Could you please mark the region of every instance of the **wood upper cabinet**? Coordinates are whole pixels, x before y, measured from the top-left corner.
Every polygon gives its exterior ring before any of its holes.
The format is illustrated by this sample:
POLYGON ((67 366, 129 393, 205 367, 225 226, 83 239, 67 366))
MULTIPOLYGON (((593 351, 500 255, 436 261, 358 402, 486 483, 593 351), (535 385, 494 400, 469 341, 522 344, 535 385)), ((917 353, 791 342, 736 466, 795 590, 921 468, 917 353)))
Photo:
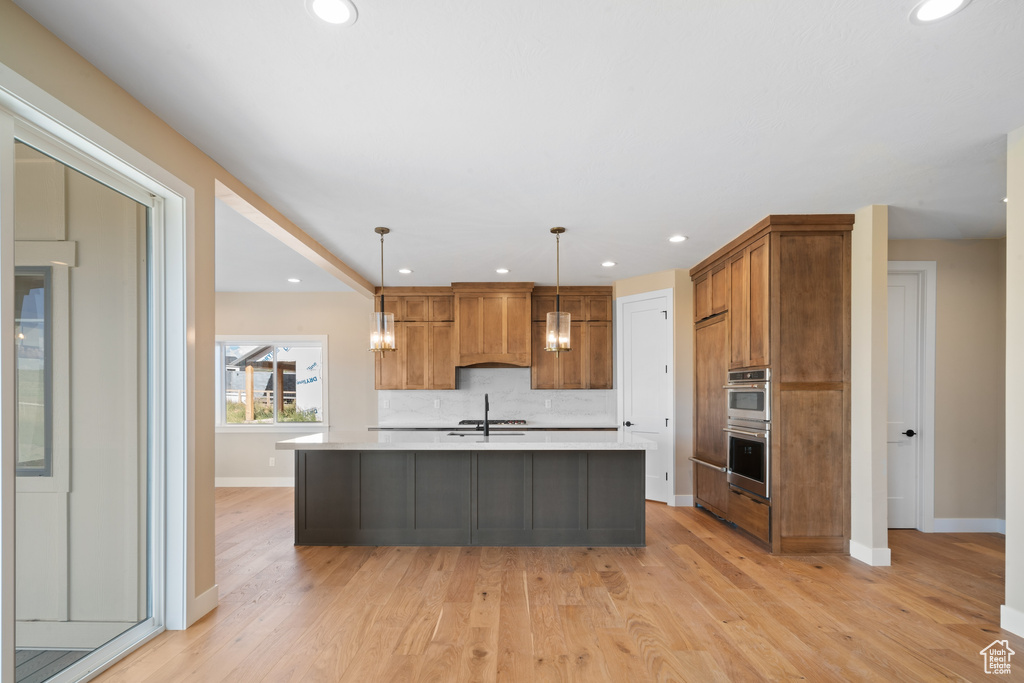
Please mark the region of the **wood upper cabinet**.
POLYGON ((699 277, 693 282, 694 294, 694 321, 697 322, 729 310, 730 306, 730 271, 726 264, 722 264, 715 269, 699 277))
POLYGON ((530 324, 532 283, 453 283, 456 357, 455 362, 457 366, 465 366, 483 364, 495 364, 528 367, 531 363, 531 329, 530 324))
POLYGON ((385 311, 395 313, 396 351, 378 354, 375 363, 375 388, 379 390, 440 390, 455 389, 453 298, 449 288, 395 288, 394 295, 385 290, 385 311))
POLYGON ((375 388, 379 390, 398 390, 404 388, 404 376, 405 354, 401 351, 405 348, 404 323, 395 323, 395 332, 396 350, 392 351, 375 353, 375 388))
POLYGON ((727 420, 726 393, 723 386, 728 368, 728 327, 727 316, 719 316, 699 323, 695 329, 694 345, 695 363, 694 458, 714 467, 695 462, 693 471, 695 501, 724 517, 728 515, 729 489, 725 472, 715 468, 725 468, 727 464, 727 440, 723 430, 727 420))
MULTIPOLYGON (((559 297, 559 311, 570 313, 572 320, 588 320, 586 297, 581 295, 565 294, 572 288, 564 287, 563 292, 559 297)), ((547 313, 555 311, 555 295, 533 295, 532 300, 532 313, 531 317, 533 321, 546 321, 547 313)))
POLYGON ((557 354, 543 350, 546 314, 554 309, 554 287, 537 287, 534 291, 532 311, 533 323, 532 346, 531 389, 611 389, 613 384, 612 327, 612 296, 610 287, 569 287, 561 287, 561 310, 571 313, 571 351, 557 354))
POLYGON ((729 368, 739 368, 769 365, 769 320, 770 290, 769 267, 769 236, 765 235, 742 250, 728 264, 730 295, 730 347, 729 368))
POLYGON ((428 320, 432 322, 445 322, 454 320, 454 301, 453 296, 428 296, 429 315, 428 320))

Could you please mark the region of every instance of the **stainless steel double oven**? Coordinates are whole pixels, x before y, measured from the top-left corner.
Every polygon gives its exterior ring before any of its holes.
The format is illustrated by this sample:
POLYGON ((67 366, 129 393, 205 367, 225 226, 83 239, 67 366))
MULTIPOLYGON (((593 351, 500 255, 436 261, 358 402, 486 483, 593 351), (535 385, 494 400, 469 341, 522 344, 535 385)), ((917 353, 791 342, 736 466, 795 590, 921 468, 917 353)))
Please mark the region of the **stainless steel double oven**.
POLYGON ((725 388, 728 404, 726 433, 728 457, 727 480, 731 485, 766 499, 770 498, 771 416, 770 372, 767 367, 729 371, 725 388))

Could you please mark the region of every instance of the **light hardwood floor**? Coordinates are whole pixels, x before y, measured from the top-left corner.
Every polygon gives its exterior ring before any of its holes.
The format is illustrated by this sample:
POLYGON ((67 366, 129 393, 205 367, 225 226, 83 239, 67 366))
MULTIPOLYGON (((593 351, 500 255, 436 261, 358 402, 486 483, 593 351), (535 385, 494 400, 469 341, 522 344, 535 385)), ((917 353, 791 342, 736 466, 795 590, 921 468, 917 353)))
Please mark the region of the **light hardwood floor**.
POLYGON ((104 682, 223 681, 311 682, 434 681, 744 681, 748 680, 883 681, 987 680, 979 651, 996 639, 1007 639, 1020 658, 1009 680, 1024 680, 1024 640, 998 629, 998 610, 1003 598, 1003 537, 992 534, 924 534, 914 531, 891 531, 892 568, 871 568, 844 556, 782 557, 767 554, 750 540, 700 510, 648 503, 646 549, 529 548, 293 547, 292 489, 217 489, 217 577, 220 606, 188 630, 162 634, 97 679, 104 682))

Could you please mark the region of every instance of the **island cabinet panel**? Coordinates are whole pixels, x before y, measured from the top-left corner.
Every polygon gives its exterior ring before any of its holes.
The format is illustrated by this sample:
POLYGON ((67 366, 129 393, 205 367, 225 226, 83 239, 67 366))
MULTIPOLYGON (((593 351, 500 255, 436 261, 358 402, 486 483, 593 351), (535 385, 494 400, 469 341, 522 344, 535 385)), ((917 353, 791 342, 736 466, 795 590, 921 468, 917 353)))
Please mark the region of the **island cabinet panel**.
POLYGON ((727 515, 729 500, 729 490, 725 470, 727 463, 727 441, 723 431, 727 418, 726 393, 723 386, 728 367, 728 324, 724 315, 699 323, 696 328, 694 349, 695 361, 694 457, 698 462, 693 463, 694 491, 695 501, 723 518, 727 515))
POLYGON ((529 367, 531 359, 530 318, 532 284, 521 289, 474 291, 469 283, 453 283, 456 327, 456 365, 461 366, 495 364, 529 367))
POLYGON ((644 476, 644 451, 618 450, 577 451, 573 450, 529 451, 405 450, 347 451, 296 451, 296 545, 418 545, 643 546, 645 541, 644 476))

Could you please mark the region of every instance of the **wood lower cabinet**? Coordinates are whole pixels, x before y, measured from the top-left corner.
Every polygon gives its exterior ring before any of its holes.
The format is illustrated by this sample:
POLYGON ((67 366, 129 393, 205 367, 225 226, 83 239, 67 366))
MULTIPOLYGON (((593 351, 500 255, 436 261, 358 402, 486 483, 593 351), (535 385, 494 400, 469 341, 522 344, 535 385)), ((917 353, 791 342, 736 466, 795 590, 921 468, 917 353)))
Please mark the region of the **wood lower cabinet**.
POLYGON ((695 287, 695 311, 713 311, 713 278, 719 271, 728 273, 729 313, 717 315, 695 325, 695 457, 714 466, 727 463, 727 442, 720 434, 726 418, 725 392, 720 390, 728 369, 767 366, 771 372, 771 451, 768 501, 725 485, 714 469, 694 465, 695 500, 768 544, 777 553, 848 553, 850 530, 850 304, 852 215, 771 215, 689 271, 695 287), (722 320, 727 320, 728 335, 721 335, 722 320))
POLYGON ((726 425, 726 397, 723 385, 728 367, 728 321, 726 315, 719 315, 696 325, 694 342, 695 366, 694 456, 693 472, 695 501, 720 516, 727 518, 730 494, 725 469, 727 464, 726 435, 722 430, 726 425))

